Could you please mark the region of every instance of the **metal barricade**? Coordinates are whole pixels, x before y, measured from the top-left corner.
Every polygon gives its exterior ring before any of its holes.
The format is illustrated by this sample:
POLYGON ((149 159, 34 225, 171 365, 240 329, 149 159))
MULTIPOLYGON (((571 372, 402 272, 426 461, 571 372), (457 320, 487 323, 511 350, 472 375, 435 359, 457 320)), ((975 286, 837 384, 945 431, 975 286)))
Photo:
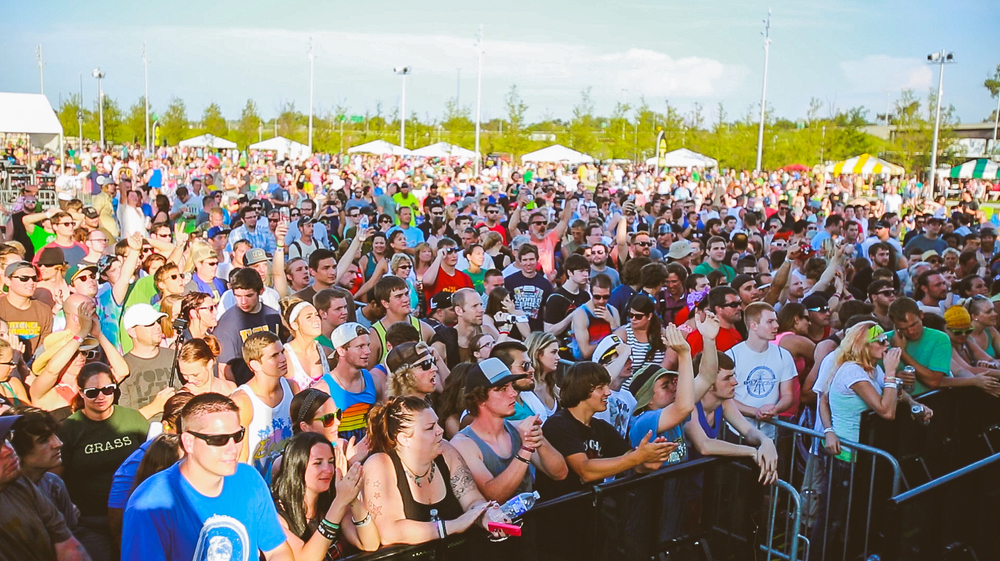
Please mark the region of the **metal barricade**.
POLYGON ((798 535, 809 536, 805 541, 806 554, 803 558, 823 560, 844 560, 860 556, 866 560, 870 553, 880 549, 881 528, 878 523, 882 521, 886 499, 899 493, 906 483, 898 462, 892 455, 880 449, 855 442, 840 440, 841 449, 849 451, 850 462, 835 458, 820 448, 817 454, 807 453, 804 473, 798 473, 797 455, 811 448, 813 439, 823 442, 824 434, 796 425, 778 420, 770 420, 765 422, 776 427, 779 450, 787 450, 784 456, 778 452, 784 466, 778 474, 794 485, 798 480, 801 499, 798 535))

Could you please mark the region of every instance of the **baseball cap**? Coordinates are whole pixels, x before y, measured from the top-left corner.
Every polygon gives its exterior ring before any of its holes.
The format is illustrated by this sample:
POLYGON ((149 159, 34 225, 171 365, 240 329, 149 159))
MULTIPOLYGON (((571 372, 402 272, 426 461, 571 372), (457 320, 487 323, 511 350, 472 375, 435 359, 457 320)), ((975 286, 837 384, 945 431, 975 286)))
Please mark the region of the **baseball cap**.
POLYGON ((96 180, 98 185, 102 186, 110 184, 114 184, 114 179, 109 176, 99 175, 96 180))
POLYGON ((109 255, 104 255, 99 259, 97 267, 98 267, 98 271, 102 274, 106 273, 110 268, 118 259, 116 255, 112 254, 107 254, 109 255))
POLYGON ((47 247, 42 250, 38 259, 38 264, 48 266, 57 266, 66 264, 64 253, 62 249, 58 247, 47 247))
POLYGON ((252 248, 245 253, 243 258, 244 266, 248 266, 268 261, 267 255, 264 249, 258 248, 252 248))
POLYGON ((448 309, 453 307, 452 294, 451 292, 437 292, 431 299, 429 303, 429 311, 432 312, 443 309, 448 309))
POLYGON ((97 210, 93 207, 86 207, 82 210, 82 214, 87 218, 91 219, 98 218, 99 214, 97 210))
POLYGON ((210 258, 214 258, 218 259, 218 255, 214 249, 203 242, 202 242, 194 246, 192 253, 192 262, 199 263, 204 261, 210 258))
POLYGON ((749 275, 745 274, 738 274, 730 284, 732 288, 738 291, 742 286, 746 284, 754 281, 753 277, 749 275))
POLYGON ((928 250, 921 254, 921 261, 928 261, 932 257, 940 257, 939 253, 935 250, 931 249, 932 250, 928 250))
POLYGON ((314 222, 311 217, 306 216, 299 218, 298 225, 300 228, 303 226, 314 222))
POLYGON ((148 326, 154 323, 168 314, 156 311, 150 304, 142 303, 137 303, 129 307, 123 315, 122 322, 124 328, 127 329, 139 326, 148 326))
POLYGON ((603 365, 611 364, 618 357, 618 348, 626 343, 620 336, 612 334, 604 337, 600 340, 592 356, 593 361, 603 365))
POLYGON ((360 324, 355 322, 348 322, 337 327, 331 335, 331 342, 335 348, 339 348, 345 346, 358 337, 369 334, 368 330, 360 324))
POLYGON ((57 199, 61 201, 71 201, 73 197, 72 194, 65 192, 61 192, 57 194, 57 199))
POLYGON ((228 234, 231 230, 227 228, 223 227, 216 226, 209 229, 207 233, 208 238, 213 238, 219 235, 228 234))
POLYGON ((6 276, 9 277, 11 276, 19 270, 25 268, 30 268, 34 272, 35 270, 34 265, 27 261, 21 260, 22 261, 17 261, 8 265, 4 271, 6 276))
POLYGON ((657 381, 664 376, 672 375, 677 376, 677 372, 670 371, 656 364, 647 364, 641 368, 633 377, 629 390, 636 399, 636 404, 634 410, 638 410, 649 405, 653 395, 653 390, 657 381))
POLYGON ((6 416, 0 416, 0 446, 2 446, 9 436, 15 424, 21 419, 22 415, 10 415, 6 416))
POLYGON ((828 306, 828 299, 823 295, 816 292, 805 297, 801 302, 804 307, 808 310, 811 310, 828 306))
POLYGON ((385 360, 386 365, 390 373, 395 373, 402 370, 411 368, 431 356, 429 349, 425 343, 407 342, 393 347, 389 352, 385 360))
POLYGON ((498 387, 511 382, 527 377, 526 375, 514 375, 499 358, 491 357, 475 365, 468 373, 465 382, 465 391, 468 392, 476 388, 483 387, 489 388, 498 387))
POLYGON ((891 226, 889 222, 885 220, 878 220, 875 224, 874 229, 887 229, 891 228, 891 226))
POLYGON ((68 268, 64 276, 66 282, 71 285, 79 274, 85 271, 92 271, 96 277, 98 269, 97 265, 87 264, 87 263, 74 265, 68 268))

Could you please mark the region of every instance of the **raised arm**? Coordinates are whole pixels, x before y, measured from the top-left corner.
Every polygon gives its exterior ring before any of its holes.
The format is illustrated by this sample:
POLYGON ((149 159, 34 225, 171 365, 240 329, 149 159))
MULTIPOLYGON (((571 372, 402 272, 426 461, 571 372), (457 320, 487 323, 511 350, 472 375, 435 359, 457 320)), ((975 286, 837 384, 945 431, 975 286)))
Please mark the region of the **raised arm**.
POLYGON ((707 311, 705 321, 699 321, 695 313, 696 327, 702 336, 703 348, 699 365, 699 373, 694 382, 694 399, 700 401, 716 381, 719 369, 718 364, 718 355, 716 340, 721 326, 715 314, 707 311))
POLYGON ((680 424, 689 416, 694 409, 695 403, 695 393, 691 350, 682 333, 675 325, 668 325, 664 331, 664 337, 668 347, 674 350, 678 356, 678 374, 676 396, 674 402, 661 410, 658 422, 658 433, 666 432, 680 424))
POLYGON ((282 296, 287 296, 289 292, 287 280, 284 271, 285 261, 284 246, 285 248, 284 240, 288 228, 287 223, 282 221, 277 226, 275 232, 276 240, 276 247, 273 255, 272 272, 272 283, 273 287, 278 294, 282 296))
POLYGON ((436 281, 440 268, 440 267, 448 248, 437 249, 436 257, 422 277, 423 284, 427 287, 433 286, 436 281))
POLYGON ((373 232, 372 228, 364 230, 359 228, 354 239, 342 257, 338 262, 336 272, 338 280, 346 273, 356 257, 362 245, 369 235, 373 232))
POLYGON ((133 277, 139 265, 139 260, 141 253, 142 239, 139 233, 134 233, 128 237, 128 249, 122 265, 119 277, 112 287, 112 294, 115 304, 120 306, 124 305, 124 300, 133 281, 133 277))

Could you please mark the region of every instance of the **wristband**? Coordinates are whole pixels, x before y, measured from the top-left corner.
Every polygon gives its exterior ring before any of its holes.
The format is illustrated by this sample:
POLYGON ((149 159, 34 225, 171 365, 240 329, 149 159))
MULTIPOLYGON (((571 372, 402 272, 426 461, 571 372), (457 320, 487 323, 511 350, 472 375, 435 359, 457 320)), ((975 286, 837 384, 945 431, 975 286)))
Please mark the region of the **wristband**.
POLYGON ((898 386, 896 382, 887 382, 883 385, 885 389, 898 389, 898 386))
POLYGON ((444 521, 440 520, 437 520, 436 523, 438 531, 439 537, 441 539, 447 538, 447 532, 444 521))
POLYGON ((522 445, 520 449, 528 452, 532 455, 535 451, 535 449, 522 445))
POLYGON ((319 532, 322 537, 331 541, 337 541, 339 538, 339 525, 330 522, 322 518, 317 528, 317 532, 319 532))
POLYGON ((825 434, 834 432, 834 429, 831 427, 826 427, 823 429, 823 433, 825 434))
POLYGON ((519 454, 517 454, 513 457, 517 460, 520 461, 525 464, 528 465, 531 463, 530 459, 527 459, 523 457, 519 454))
POLYGON ((82 344, 84 340, 84 339, 79 336, 75 334, 72 336, 72 340, 78 343, 78 344, 82 344))
POLYGON ((355 520, 352 515, 352 522, 356 527, 360 527, 364 526, 368 524, 372 521, 372 516, 370 510, 364 518, 360 521, 355 520))

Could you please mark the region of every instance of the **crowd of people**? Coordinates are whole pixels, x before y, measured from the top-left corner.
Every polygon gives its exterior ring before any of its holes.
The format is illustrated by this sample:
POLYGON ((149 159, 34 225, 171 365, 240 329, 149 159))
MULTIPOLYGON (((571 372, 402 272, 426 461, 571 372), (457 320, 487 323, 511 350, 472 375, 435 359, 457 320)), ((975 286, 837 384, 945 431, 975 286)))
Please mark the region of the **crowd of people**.
POLYGON ((819 532, 843 509, 822 476, 850 472, 860 419, 868 409, 892 420, 901 401, 924 422, 934 413, 913 399, 933 389, 968 385, 1000 397, 1000 336, 995 305, 1000 299, 1000 248, 970 185, 957 205, 918 200, 913 179, 830 178, 809 173, 667 170, 618 164, 517 166, 497 160, 477 175, 468 162, 319 154, 305 161, 276 161, 268 155, 163 148, 149 155, 128 147, 77 155, 81 169, 56 181, 57 206, 40 208, 38 184, 25 184, 6 215, 0 250, 0 544, 16 559, 212 559, 325 560, 395 544, 418 544, 456 534, 488 533, 499 541, 512 517, 501 505, 526 492, 549 500, 604 481, 709 455, 747 457, 766 486, 779 477, 774 419, 812 419, 824 439, 812 449, 802 490, 811 489, 805 524, 819 532))

